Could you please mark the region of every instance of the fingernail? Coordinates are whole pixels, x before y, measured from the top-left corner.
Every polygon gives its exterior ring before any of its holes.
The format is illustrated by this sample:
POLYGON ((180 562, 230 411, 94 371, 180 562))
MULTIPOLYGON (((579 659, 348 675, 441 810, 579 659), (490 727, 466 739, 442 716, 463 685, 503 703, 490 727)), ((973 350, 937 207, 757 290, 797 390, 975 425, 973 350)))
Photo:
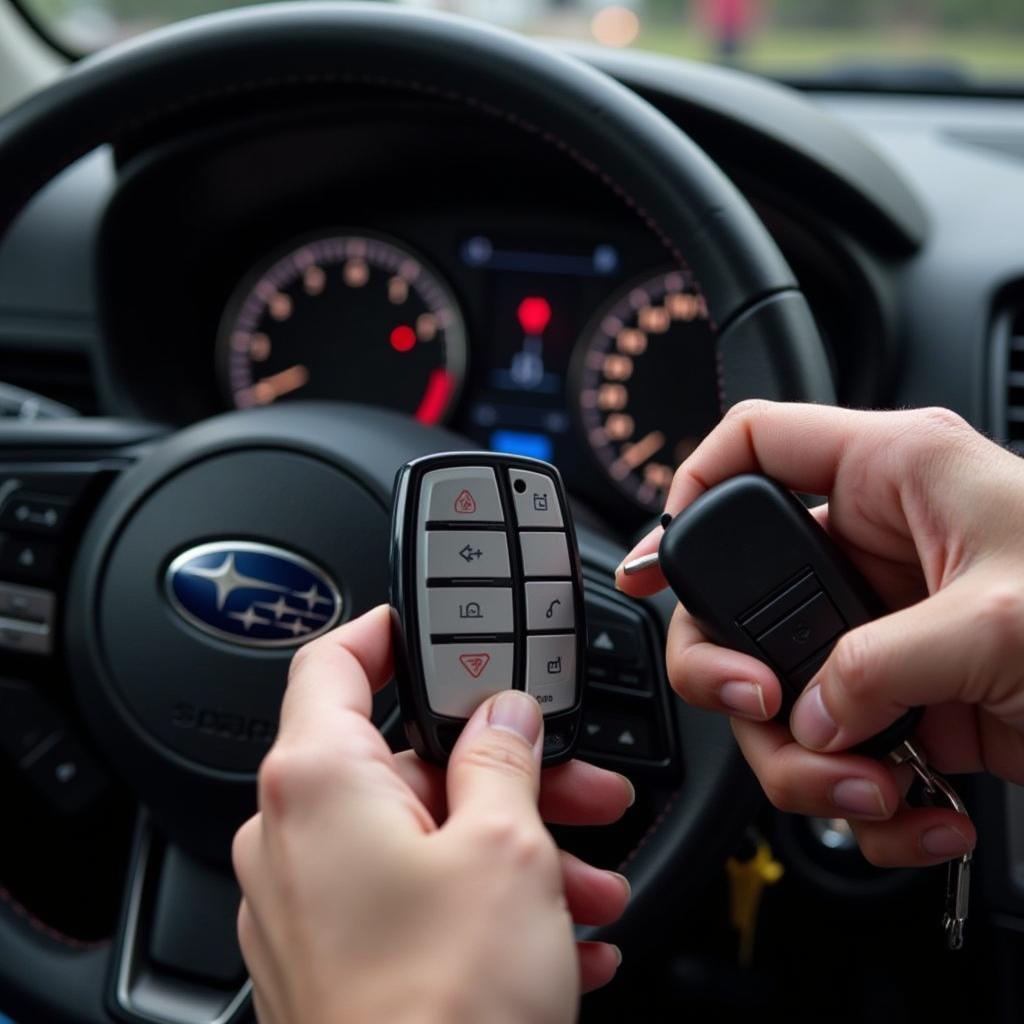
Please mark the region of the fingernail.
POLYGON ((507 690, 498 695, 492 704, 489 712, 488 721, 491 727, 508 731, 517 734, 531 746, 538 740, 542 725, 542 719, 540 710, 535 699, 521 691, 507 690))
POLYGON ((836 807, 848 813, 875 818, 885 818, 889 816, 881 791, 877 784, 867 779, 857 778, 848 778, 840 781, 833 786, 831 796, 836 807))
POLYGON ((620 776, 620 777, 627 788, 628 794, 628 798, 627 807, 631 807, 635 803, 636 797, 636 791, 634 786, 630 780, 624 776, 620 776))
POLYGON ((623 955, 621 949, 616 945, 610 945, 615 954, 617 959, 616 964, 616 968, 620 967, 623 960, 623 955))
POLYGON ((719 697, 723 704, 731 710, 746 717, 762 721, 768 718, 762 687, 757 683, 746 681, 728 681, 719 688, 719 697))
POLYGON ((631 897, 631 885, 628 879, 620 873, 612 871, 608 871, 607 873, 617 879, 624 888, 626 893, 627 899, 631 897))
POLYGON ((961 832, 951 826, 943 825, 928 829, 921 835, 920 844, 925 853, 933 857, 948 859, 966 854, 972 847, 970 840, 961 832))
POLYGON ((797 702, 791 718, 791 729, 795 738, 804 746, 813 750, 823 750, 837 734, 838 727, 826 708, 821 693, 821 685, 816 685, 797 702))

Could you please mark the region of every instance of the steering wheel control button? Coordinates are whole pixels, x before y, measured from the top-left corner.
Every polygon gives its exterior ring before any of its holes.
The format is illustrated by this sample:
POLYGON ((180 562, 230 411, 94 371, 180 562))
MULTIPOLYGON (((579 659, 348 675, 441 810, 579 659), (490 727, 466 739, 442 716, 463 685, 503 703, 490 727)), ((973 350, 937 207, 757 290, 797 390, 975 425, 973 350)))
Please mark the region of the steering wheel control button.
POLYGON ((524 532, 519 534, 524 574, 528 577, 571 577, 571 567, 565 534, 560 532, 524 532))
POLYGON ((421 510, 426 510, 422 522, 444 522, 465 523, 488 522, 499 523, 504 522, 503 510, 493 469, 482 466, 468 466, 456 468, 434 470, 424 475, 422 482, 421 510))
POLYGON ((67 815, 79 814, 86 810, 102 796, 106 788, 106 776, 95 759, 75 737, 67 733, 61 733, 42 743, 36 751, 24 759, 19 767, 27 779, 54 808, 67 815))
POLYGON ((395 482, 391 586, 396 654, 395 677, 408 741, 423 758, 444 764, 466 719, 482 699, 505 688, 524 690, 536 698, 545 718, 547 737, 542 754, 544 764, 556 764, 570 757, 578 737, 585 675, 585 642, 576 629, 583 618, 583 588, 570 514, 557 469, 534 459, 493 453, 453 453, 421 458, 402 467, 395 482), (482 523, 463 528, 459 515, 482 523), (516 508, 515 522, 506 511, 516 508), (524 530, 524 518, 534 522, 524 530))
POLYGON ((598 708, 591 708, 584 717, 581 740, 584 749, 597 753, 637 760, 657 760, 661 756, 654 741, 652 725, 645 717, 634 713, 626 713, 598 708))
POLYGON ((26 654, 49 655, 53 650, 53 636, 49 624, 5 618, 0 618, 0 647, 26 654))
POLYGON ((10 618, 27 620, 51 625, 54 616, 55 596, 51 591, 33 587, 15 585, 7 583, 0 583, 0 618, 10 618))
POLYGON ((758 638, 757 643, 770 658, 786 672, 795 668, 843 632, 845 625, 836 608, 824 593, 819 592, 758 638))
POLYGON ((64 529, 72 506, 69 502, 58 498, 28 494, 18 492, 4 504, 0 516, 0 526, 8 529, 50 535, 56 535, 64 529))
POLYGON ((550 636, 528 636, 527 641, 526 674, 526 691, 535 697, 543 712, 548 713, 566 710, 575 703, 576 674, 575 667, 577 642, 574 634, 550 636))
POLYGON ((430 635, 486 634, 497 635, 513 633, 513 613, 512 590, 508 588, 484 587, 431 587, 425 592, 430 635))
POLYGON ((588 606, 589 644, 590 655, 599 659, 613 659, 620 662, 634 663, 639 659, 640 649, 636 631, 624 627, 590 615, 588 606))
POLYGON ((494 694, 514 686, 514 646, 510 643, 453 643, 449 644, 433 644, 425 650, 423 660, 425 688, 430 707, 436 714, 452 717, 467 718, 481 702, 494 694))
POLYGON ((512 489, 517 521, 520 528, 550 527, 563 527, 562 513, 553 479, 547 475, 523 470, 509 470, 509 477, 512 489))
POLYGON ((510 568, 507 538, 504 531, 429 531, 426 535, 426 575, 428 579, 452 579, 467 578, 510 579, 510 568))
POLYGON ((575 616, 573 586, 572 582, 529 582, 525 584, 526 604, 526 626, 529 631, 570 630, 575 629, 575 616))
POLYGON ((58 560, 58 548, 53 542, 8 534, 0 534, 0 577, 25 581, 32 583, 50 583, 56 576, 58 560))

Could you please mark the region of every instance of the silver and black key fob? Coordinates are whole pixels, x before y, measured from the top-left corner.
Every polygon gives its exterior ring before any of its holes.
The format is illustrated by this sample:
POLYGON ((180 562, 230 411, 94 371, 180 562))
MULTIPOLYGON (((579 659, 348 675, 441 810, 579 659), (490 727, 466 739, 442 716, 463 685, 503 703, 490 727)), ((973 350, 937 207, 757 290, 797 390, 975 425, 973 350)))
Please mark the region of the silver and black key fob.
MULTIPOLYGON (((666 525, 658 553, 661 568, 672 589, 709 638, 720 645, 750 654, 772 667, 782 684, 784 698, 781 714, 787 717, 799 694, 822 665, 842 634, 886 613, 885 606, 861 574, 793 494, 767 476, 748 474, 735 477, 707 491, 666 525)), ((879 757, 887 755, 909 737, 921 718, 921 709, 912 709, 880 734, 857 746, 857 752, 879 757)))
POLYGON ((432 455, 404 465, 396 477, 392 523, 391 596, 397 688, 407 738, 420 757, 444 765, 466 720, 483 700, 504 689, 522 689, 537 699, 545 717, 544 764, 568 760, 575 748, 581 719, 585 648, 583 590, 576 540, 565 492, 557 469, 539 460, 480 452, 432 455))

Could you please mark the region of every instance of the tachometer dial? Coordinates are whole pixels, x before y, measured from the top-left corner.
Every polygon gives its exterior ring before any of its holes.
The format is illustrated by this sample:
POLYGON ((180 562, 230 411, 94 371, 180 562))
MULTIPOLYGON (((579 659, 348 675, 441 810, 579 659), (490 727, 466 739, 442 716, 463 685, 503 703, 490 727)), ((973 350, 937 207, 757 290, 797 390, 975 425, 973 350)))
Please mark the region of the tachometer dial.
POLYGON ((424 423, 440 423, 451 409, 465 373, 466 345, 463 320, 451 292, 417 254, 392 242, 367 234, 342 234, 302 240, 258 268, 242 284, 229 304, 219 339, 219 359, 227 391, 235 408, 246 408, 295 397, 357 401, 408 412, 424 423))
POLYGON ((588 443, 608 477, 631 499, 652 511, 661 509, 676 468, 720 417, 715 339, 703 296, 689 285, 679 271, 665 271, 629 286, 600 312, 578 345, 574 358, 574 380, 580 420, 588 443))

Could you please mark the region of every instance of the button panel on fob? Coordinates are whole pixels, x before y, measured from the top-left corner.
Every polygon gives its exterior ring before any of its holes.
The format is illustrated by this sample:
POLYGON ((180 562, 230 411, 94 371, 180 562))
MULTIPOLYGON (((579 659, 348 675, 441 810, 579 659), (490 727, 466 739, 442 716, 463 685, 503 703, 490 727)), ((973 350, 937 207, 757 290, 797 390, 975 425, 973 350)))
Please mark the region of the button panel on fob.
MULTIPOLYGON (((416 749, 437 761, 453 733, 451 719, 466 719, 482 700, 506 688, 522 689, 534 697, 546 717, 578 714, 582 690, 582 590, 570 517, 556 469, 535 460, 471 453, 430 457, 404 466, 396 484, 394 559, 401 558, 405 566, 393 565, 393 602, 401 625, 402 656, 396 668, 407 731, 416 749)), ((549 731, 544 756, 550 762, 563 759, 574 744, 578 723, 559 720, 549 731)))

